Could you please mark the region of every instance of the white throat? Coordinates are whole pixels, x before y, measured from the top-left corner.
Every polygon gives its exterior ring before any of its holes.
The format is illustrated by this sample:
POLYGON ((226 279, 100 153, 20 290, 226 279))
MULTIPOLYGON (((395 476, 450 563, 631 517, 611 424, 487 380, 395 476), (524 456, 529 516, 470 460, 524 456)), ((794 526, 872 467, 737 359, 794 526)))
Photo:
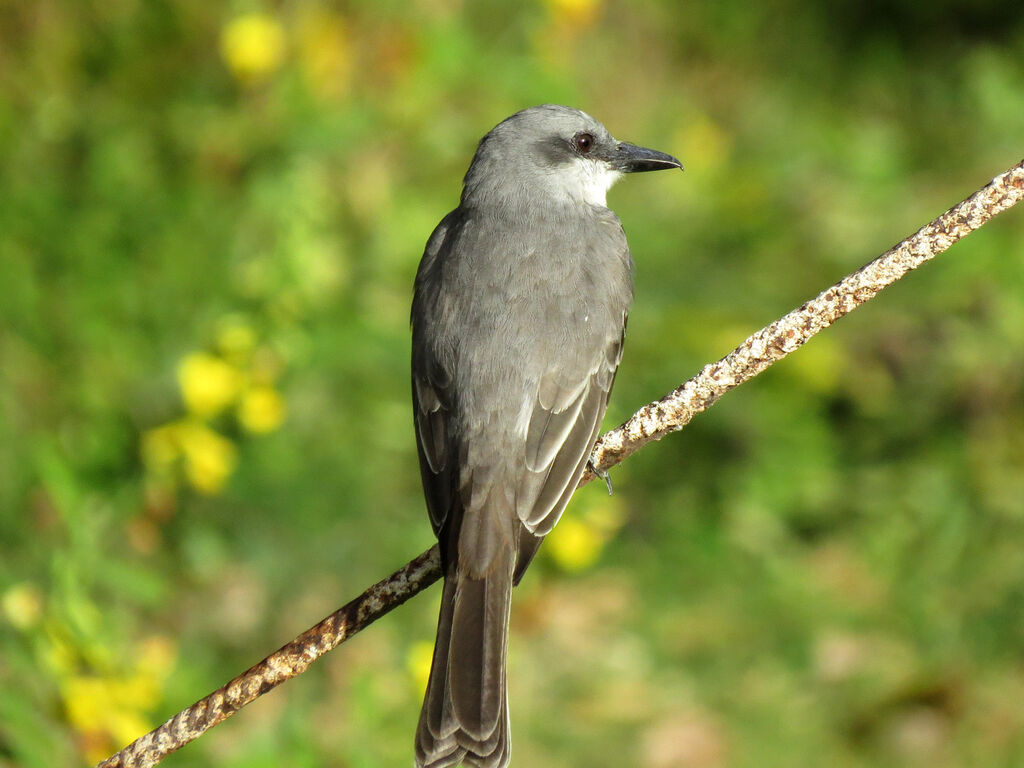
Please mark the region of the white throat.
POLYGON ((621 172, 614 170, 602 161, 583 158, 578 158, 566 168, 562 167, 554 175, 553 182, 561 188, 562 193, 574 200, 597 206, 607 207, 606 197, 608 189, 622 176, 621 172))

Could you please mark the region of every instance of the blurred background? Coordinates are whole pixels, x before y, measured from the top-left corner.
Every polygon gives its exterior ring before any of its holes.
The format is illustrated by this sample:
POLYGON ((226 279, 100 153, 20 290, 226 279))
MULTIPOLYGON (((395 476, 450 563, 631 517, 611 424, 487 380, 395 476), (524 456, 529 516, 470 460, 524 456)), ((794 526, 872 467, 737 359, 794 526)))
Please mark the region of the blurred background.
MULTIPOLYGON (((410 420, 408 311, 413 277, 426 237, 456 200, 478 137, 511 112, 542 101, 575 104, 601 119, 616 136, 678 155, 687 173, 634 177, 610 193, 637 260, 636 304, 607 427, 666 392, 766 324, 894 244, 1024 156, 1024 5, 1004 0, 693 2, 603 0, 279 2, 0 0, 0 767, 90 765, 191 703, 430 546, 410 420)), ((1013 209, 673 435, 613 470, 614 497, 596 483, 580 492, 515 596, 509 663, 515 765, 548 767, 1011 766, 1024 759, 1024 210, 1013 209)), ((432 589, 167 761, 166 766, 407 766, 433 639, 439 589, 432 589)))

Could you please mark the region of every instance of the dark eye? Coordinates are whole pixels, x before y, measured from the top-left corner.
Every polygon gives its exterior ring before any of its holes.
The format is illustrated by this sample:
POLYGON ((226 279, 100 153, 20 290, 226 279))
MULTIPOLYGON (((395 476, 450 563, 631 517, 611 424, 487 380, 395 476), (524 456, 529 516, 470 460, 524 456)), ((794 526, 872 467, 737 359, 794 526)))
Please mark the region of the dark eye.
POLYGON ((580 132, 575 135, 573 139, 574 146, 579 153, 585 155, 589 153, 593 148, 595 144, 595 139, 592 134, 585 132, 580 132))

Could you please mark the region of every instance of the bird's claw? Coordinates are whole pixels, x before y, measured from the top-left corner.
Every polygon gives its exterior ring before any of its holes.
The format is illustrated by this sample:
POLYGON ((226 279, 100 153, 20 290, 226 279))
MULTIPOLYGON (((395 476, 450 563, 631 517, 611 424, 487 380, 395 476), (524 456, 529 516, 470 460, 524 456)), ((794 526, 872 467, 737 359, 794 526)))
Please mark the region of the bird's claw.
POLYGON ((609 472, 606 470, 602 471, 597 468, 591 460, 588 460, 588 467, 594 475, 604 480, 610 497, 613 493, 613 487, 609 472))

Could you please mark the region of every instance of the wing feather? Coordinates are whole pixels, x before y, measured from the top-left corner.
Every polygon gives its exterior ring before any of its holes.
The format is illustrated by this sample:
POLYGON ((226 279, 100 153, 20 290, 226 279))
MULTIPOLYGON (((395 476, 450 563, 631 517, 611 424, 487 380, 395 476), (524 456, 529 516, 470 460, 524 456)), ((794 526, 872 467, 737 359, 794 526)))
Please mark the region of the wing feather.
POLYGON ((424 337, 430 333, 429 323, 433 313, 427 311, 427 305, 436 300, 424 287, 436 279, 436 272, 441 266, 440 254, 446 246, 451 231, 457 228, 461 219, 455 211, 442 220, 429 239, 418 273, 411 317, 413 329, 412 382, 413 409, 421 474, 430 521, 444 548, 446 544, 441 535, 457 489, 458 475, 457 456, 451 455, 459 449, 452 442, 450 432, 453 404, 453 381, 429 344, 423 343, 424 337))
MULTIPOLYGON (((606 409, 616 369, 621 358, 622 339, 621 335, 606 345, 592 369, 574 386, 565 386, 563 372, 554 371, 546 375, 540 383, 526 438, 526 471, 520 479, 515 498, 517 514, 529 531, 537 536, 547 535, 561 515, 584 470, 606 409)), ((520 563, 516 571, 526 566, 520 563)))
MULTIPOLYGON (((540 391, 532 414, 526 437, 525 454, 527 470, 538 473, 547 469, 565 442, 568 435, 579 418, 590 386, 588 381, 584 379, 583 386, 578 388, 578 393, 567 393, 562 389, 558 389, 558 396, 550 399, 546 405, 540 391), (566 401, 566 394, 574 399, 566 401)), ((545 383, 542 379, 541 386, 542 391, 545 383)))

